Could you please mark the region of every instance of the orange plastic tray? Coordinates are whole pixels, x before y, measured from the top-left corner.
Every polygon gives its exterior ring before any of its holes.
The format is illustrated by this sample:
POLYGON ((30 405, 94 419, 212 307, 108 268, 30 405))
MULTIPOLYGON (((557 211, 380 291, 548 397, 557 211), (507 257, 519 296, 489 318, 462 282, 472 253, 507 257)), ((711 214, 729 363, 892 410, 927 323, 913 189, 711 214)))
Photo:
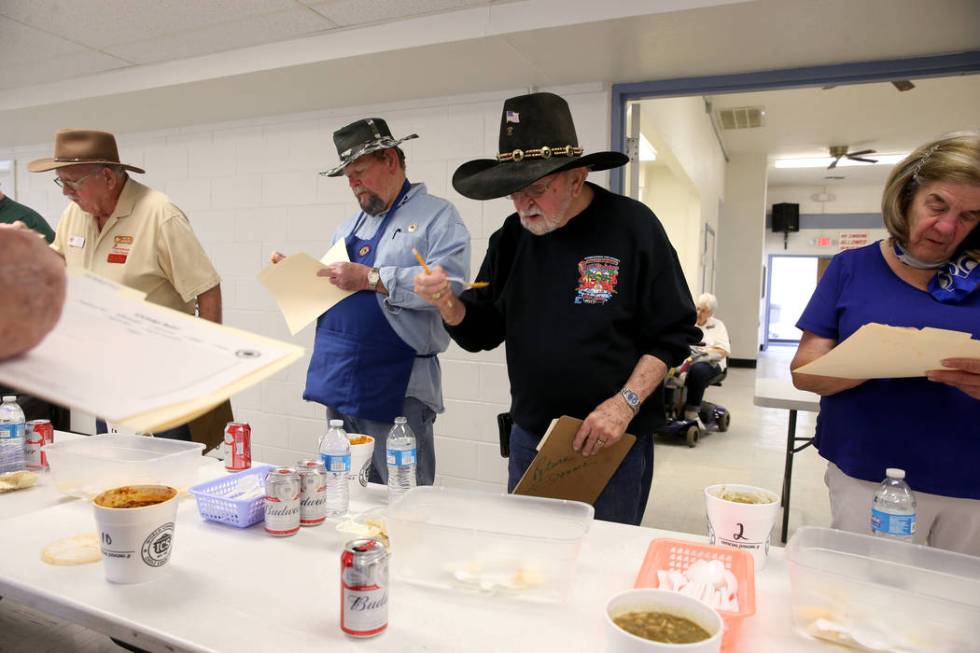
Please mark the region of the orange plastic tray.
POLYGON ((738 582, 737 596, 740 611, 717 610, 725 622, 725 631, 722 642, 722 649, 728 651, 733 650, 742 621, 746 617, 753 615, 755 610, 754 560, 748 552, 701 543, 663 538, 657 538, 651 542, 633 587, 640 588, 658 588, 659 582, 656 572, 660 570, 684 572, 698 560, 719 560, 734 574, 738 582))

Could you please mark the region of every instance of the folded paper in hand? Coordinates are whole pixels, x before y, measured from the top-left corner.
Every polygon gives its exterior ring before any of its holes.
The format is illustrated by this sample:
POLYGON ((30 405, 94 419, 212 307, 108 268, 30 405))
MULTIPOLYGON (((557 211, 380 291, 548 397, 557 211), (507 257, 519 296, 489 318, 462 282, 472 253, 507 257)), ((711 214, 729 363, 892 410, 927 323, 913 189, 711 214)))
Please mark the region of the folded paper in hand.
POLYGON ((538 445, 538 453, 514 490, 513 494, 580 501, 593 505, 637 439, 633 435, 625 434, 614 444, 601 448, 596 455, 586 457, 572 448, 572 443, 583 421, 567 416, 563 416, 553 421, 538 445))
POLYGON ((317 276, 318 271, 325 270, 330 263, 349 261, 344 240, 339 240, 318 262, 305 253, 292 254, 277 264, 269 264, 258 275, 259 282, 266 288, 276 301, 286 321, 291 334, 295 335, 336 304, 354 293, 339 288, 325 278, 317 276))
POLYGON ((92 273, 69 269, 66 302, 60 321, 42 343, 24 355, 0 363, 0 382, 54 403, 92 413, 136 431, 158 431, 186 423, 233 395, 282 369, 303 355, 300 347, 211 322, 145 301, 140 294, 92 273))
POLYGON ((915 329, 871 323, 863 326, 826 354, 793 371, 797 373, 853 379, 900 378, 925 376, 927 371, 946 369, 941 361, 947 358, 980 358, 980 341, 971 339, 971 333, 932 328, 915 329))

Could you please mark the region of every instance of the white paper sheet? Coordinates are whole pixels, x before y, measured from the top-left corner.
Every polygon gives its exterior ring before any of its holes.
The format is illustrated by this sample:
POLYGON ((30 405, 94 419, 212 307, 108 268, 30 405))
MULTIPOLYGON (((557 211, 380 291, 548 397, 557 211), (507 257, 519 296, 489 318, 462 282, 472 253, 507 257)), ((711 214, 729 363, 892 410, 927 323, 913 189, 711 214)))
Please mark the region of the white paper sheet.
POLYGON ((980 358, 980 341, 971 339, 970 333, 931 328, 919 329, 895 327, 874 323, 863 326, 825 355, 795 370, 798 373, 853 379, 922 377, 927 371, 946 369, 941 363, 942 359, 958 357, 980 358))
POLYGON ((88 272, 69 271, 65 309, 57 326, 40 345, 23 356, 0 363, 0 382, 68 407, 84 410, 138 430, 156 430, 201 412, 300 358, 303 348, 217 324, 143 301, 128 289, 88 272))
POLYGON ((304 253, 290 255, 277 264, 269 264, 258 274, 258 280, 270 293, 276 301, 286 321, 291 334, 295 335, 340 301, 353 294, 334 285, 325 278, 317 276, 317 272, 331 263, 349 260, 344 241, 340 240, 318 261, 304 253))

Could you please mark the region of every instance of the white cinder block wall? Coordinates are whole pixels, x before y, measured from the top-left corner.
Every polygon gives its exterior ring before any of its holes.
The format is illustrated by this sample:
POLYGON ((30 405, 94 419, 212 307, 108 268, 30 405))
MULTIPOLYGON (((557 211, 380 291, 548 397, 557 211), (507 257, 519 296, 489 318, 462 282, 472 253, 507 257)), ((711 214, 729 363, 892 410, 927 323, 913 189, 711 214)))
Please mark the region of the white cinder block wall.
MULTIPOLYGON (((527 91, 515 89, 506 92, 412 101, 133 134, 117 134, 123 161, 148 170, 134 178, 168 194, 185 212, 222 278, 225 323, 267 336, 294 341, 307 348, 307 358, 232 399, 236 417, 253 425, 254 458, 276 464, 291 464, 315 451, 317 439, 324 430, 324 407, 302 401, 306 369, 312 348, 313 326, 291 338, 272 300, 255 278, 273 250, 304 251, 318 258, 326 251, 333 230, 357 209, 345 179, 320 177, 316 172, 333 166, 338 158, 330 136, 334 130, 360 117, 379 116, 387 119, 395 137, 417 132, 421 138, 404 143, 409 180, 426 183, 430 192, 454 202, 471 234, 473 273, 479 268, 490 235, 513 209, 507 199, 481 203, 463 198, 452 189, 450 179, 458 165, 472 158, 491 157, 497 152, 499 120, 503 99, 527 91)), ((441 358, 446 412, 436 420, 437 483, 493 490, 503 489, 506 481, 506 462, 499 454, 495 416, 509 407, 509 388, 503 348, 473 355, 453 345, 441 358)), ((587 152, 609 148, 610 98, 608 86, 599 83, 551 89, 569 99, 580 142, 587 152)), ((52 181, 53 173, 29 174, 25 163, 52 153, 52 142, 0 153, 0 158, 16 159, 18 200, 38 210, 54 227, 66 202, 52 181)), ((609 175, 600 172, 590 179, 606 186, 609 175)), ((111 116, 100 127, 111 129, 111 116)))

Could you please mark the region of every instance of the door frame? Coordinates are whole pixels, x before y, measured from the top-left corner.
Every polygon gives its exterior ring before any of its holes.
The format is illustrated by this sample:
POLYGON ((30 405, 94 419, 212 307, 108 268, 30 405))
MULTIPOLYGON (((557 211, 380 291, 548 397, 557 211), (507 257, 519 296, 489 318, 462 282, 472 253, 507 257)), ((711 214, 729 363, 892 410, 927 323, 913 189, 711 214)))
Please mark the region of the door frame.
MULTIPOLYGON (((965 52, 926 57, 856 62, 841 64, 784 69, 747 73, 678 78, 632 83, 613 84, 611 91, 611 150, 626 151, 626 111, 628 102, 646 99, 687 96, 832 85, 860 84, 898 79, 941 77, 976 73, 980 71, 980 49, 965 52)), ((623 195, 624 189, 623 168, 610 170, 610 190, 623 195)))

